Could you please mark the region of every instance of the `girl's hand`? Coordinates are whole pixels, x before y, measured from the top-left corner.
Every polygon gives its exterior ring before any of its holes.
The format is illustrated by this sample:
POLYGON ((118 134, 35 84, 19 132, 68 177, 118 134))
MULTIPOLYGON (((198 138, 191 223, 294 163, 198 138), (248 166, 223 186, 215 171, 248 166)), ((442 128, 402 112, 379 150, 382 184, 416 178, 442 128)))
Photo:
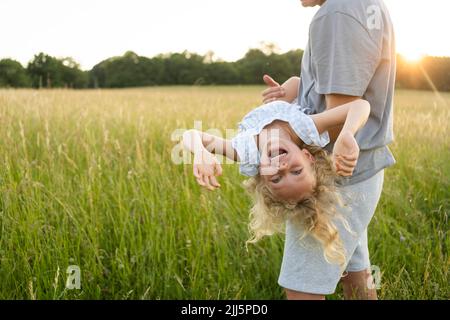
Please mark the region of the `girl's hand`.
POLYGON ((285 89, 281 85, 268 75, 264 75, 263 80, 268 87, 267 89, 266 89, 262 92, 263 102, 265 104, 279 99, 284 97, 286 94, 285 89))
POLYGON ((215 177, 222 175, 222 168, 219 162, 215 156, 211 153, 205 149, 200 152, 194 154, 194 159, 193 172, 199 185, 203 186, 210 190, 214 190, 220 187, 220 185, 215 177))
POLYGON ((334 145, 332 158, 337 174, 344 176, 351 176, 356 165, 359 154, 359 147, 353 135, 350 131, 341 131, 334 145))

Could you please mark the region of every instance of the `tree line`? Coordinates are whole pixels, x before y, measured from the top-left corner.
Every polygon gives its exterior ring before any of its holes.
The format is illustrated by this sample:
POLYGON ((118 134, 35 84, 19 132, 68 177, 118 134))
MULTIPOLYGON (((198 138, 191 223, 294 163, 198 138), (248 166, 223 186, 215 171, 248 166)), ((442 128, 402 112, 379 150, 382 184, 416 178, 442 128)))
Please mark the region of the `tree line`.
MULTIPOLYGON (((58 58, 42 53, 36 54, 26 67, 12 59, 0 59, 0 87, 27 88, 119 88, 164 85, 221 85, 244 84, 261 84, 263 75, 267 73, 273 75, 278 81, 283 81, 291 76, 300 74, 300 66, 303 50, 292 50, 282 54, 274 52, 272 45, 261 49, 250 49, 244 57, 234 62, 216 61, 212 52, 202 55, 189 52, 161 54, 152 58, 138 55, 130 50, 122 56, 112 57, 100 62, 88 71, 81 70, 79 64, 72 58, 58 58)), ((415 89, 436 89, 440 91, 450 91, 450 57, 425 57, 418 63, 409 63, 398 55, 397 64, 397 87, 415 89)))

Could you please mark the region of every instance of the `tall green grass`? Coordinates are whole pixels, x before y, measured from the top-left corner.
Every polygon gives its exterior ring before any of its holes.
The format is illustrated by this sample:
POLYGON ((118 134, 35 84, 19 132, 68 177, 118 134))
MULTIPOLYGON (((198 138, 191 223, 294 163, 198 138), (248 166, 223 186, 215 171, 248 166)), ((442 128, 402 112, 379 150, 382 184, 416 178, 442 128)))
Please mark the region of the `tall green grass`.
MULTIPOLYGON (((171 160, 171 150, 176 143, 170 139, 175 128, 193 128, 195 120, 203 120, 203 128, 232 129, 246 112, 258 104, 261 87, 179 87, 96 91, 42 90, 0 90, 0 299, 231 299, 281 299, 285 297, 277 281, 283 250, 283 236, 268 238, 246 250, 249 199, 243 191, 237 165, 225 165, 220 190, 210 192, 200 189, 191 175, 191 165, 175 165, 171 160), (66 267, 77 264, 81 269, 81 290, 65 289, 66 267)), ((378 296, 387 299, 449 299, 449 256, 450 140, 449 135, 450 95, 437 96, 429 92, 397 91, 395 107, 395 142, 391 145, 398 164, 386 171, 383 195, 369 230, 371 261, 382 270, 382 285, 378 296)), ((339 287, 333 298, 343 298, 339 287)))

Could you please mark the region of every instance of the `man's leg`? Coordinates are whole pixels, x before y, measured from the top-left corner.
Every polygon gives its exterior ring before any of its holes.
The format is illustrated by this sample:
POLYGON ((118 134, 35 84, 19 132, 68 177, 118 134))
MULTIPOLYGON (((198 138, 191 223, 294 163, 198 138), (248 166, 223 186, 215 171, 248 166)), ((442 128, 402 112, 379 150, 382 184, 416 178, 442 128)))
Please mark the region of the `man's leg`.
POLYGON ((343 286, 343 290, 345 299, 349 300, 353 299, 364 300, 377 300, 377 294, 376 290, 373 285, 373 280, 370 268, 365 270, 353 272, 349 272, 341 278, 341 282, 343 286))
POLYGON ((345 299, 373 300, 377 300, 377 295, 376 290, 373 284, 373 279, 370 268, 371 263, 370 263, 368 246, 367 229, 365 229, 360 238, 357 246, 348 263, 346 271, 341 278, 341 282, 343 286, 344 295, 345 299))
POLYGON ((288 300, 325 300, 325 296, 323 295, 313 294, 296 291, 288 289, 285 289, 286 296, 288 300))

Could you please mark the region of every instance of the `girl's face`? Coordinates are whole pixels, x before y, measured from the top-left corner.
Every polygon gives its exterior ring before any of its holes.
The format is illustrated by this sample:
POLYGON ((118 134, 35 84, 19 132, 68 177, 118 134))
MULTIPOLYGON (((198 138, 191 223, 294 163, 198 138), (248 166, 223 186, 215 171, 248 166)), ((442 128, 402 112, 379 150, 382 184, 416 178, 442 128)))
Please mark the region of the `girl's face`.
POLYGON ((272 193, 276 198, 293 204, 297 203, 313 192, 316 182, 313 165, 314 161, 314 157, 305 149, 301 149, 290 139, 279 138, 269 140, 261 150, 260 174, 272 193))
POLYGON ((300 0, 303 7, 313 7, 317 5, 321 5, 327 0, 300 0))

